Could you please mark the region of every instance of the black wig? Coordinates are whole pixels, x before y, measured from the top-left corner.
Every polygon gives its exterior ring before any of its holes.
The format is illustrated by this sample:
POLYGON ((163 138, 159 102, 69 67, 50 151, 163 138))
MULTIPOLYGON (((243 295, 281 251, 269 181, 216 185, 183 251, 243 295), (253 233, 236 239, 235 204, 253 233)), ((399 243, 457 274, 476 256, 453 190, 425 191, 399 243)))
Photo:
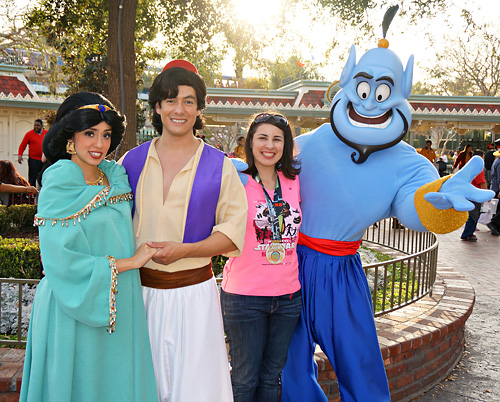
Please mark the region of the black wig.
POLYGON ((61 104, 57 112, 55 121, 46 134, 43 141, 43 152, 50 163, 54 163, 60 159, 70 159, 71 155, 66 152, 66 145, 68 140, 72 138, 76 132, 80 132, 99 124, 103 121, 110 125, 112 130, 110 147, 107 153, 108 155, 115 150, 121 141, 126 127, 125 117, 120 114, 114 107, 111 102, 101 95, 97 93, 85 92, 79 92, 71 95, 61 104), (102 111, 92 108, 78 109, 87 105, 101 105, 108 106, 111 110, 102 111))
MULTIPOLYGON (((197 104, 197 110, 204 110, 206 103, 205 99, 207 94, 205 82, 202 77, 198 74, 180 67, 171 67, 158 75, 155 79, 149 91, 149 96, 148 100, 150 107, 153 112, 152 124, 158 133, 161 135, 163 131, 163 127, 160 115, 156 111, 156 105, 166 99, 171 99, 178 96, 178 85, 184 85, 192 87, 195 91, 197 104)), ((206 125, 201 115, 196 118, 193 131, 201 129, 206 125)))

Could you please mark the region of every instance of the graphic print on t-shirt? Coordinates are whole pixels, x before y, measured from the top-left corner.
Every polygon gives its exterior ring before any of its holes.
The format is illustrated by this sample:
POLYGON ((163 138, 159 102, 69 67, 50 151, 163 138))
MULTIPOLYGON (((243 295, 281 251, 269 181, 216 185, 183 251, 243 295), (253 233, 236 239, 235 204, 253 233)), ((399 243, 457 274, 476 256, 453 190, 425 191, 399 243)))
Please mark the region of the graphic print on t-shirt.
MULTIPOLYGON (((289 203, 284 200, 283 203, 283 224, 281 232, 282 241, 285 247, 287 255, 292 254, 292 249, 296 247, 298 231, 301 221, 301 217, 298 210, 291 208, 289 203)), ((255 231, 256 239, 258 244, 253 250, 261 251, 263 256, 265 256, 265 251, 271 240, 272 233, 270 216, 267 203, 263 202, 255 206, 256 214, 253 220, 253 224, 255 231)))

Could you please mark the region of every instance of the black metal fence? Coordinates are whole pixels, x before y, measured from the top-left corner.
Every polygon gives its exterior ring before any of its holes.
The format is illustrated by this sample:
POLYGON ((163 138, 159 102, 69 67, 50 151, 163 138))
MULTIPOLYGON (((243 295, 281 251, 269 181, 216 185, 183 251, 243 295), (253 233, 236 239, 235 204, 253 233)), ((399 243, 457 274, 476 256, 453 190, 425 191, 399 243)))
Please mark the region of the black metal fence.
POLYGON ((387 261, 367 265, 363 267, 372 288, 372 299, 375 317, 405 306, 418 300, 431 292, 436 279, 437 265, 438 239, 433 232, 417 232, 403 227, 396 219, 392 218, 379 222, 368 229, 363 238, 363 245, 372 248, 379 249, 383 254, 384 250, 395 251, 396 257, 387 261))
MULTIPOLYGON (((417 232, 403 227, 394 219, 388 219, 379 222, 368 229, 365 234, 362 245, 376 251, 380 251, 385 255, 384 250, 391 252, 396 258, 372 264, 364 265, 364 269, 372 290, 372 298, 375 316, 379 316, 412 303, 429 293, 436 279, 438 240, 434 233, 426 232, 417 232)), ((0 344, 9 345, 22 345, 26 343, 22 336, 23 296, 23 285, 37 284, 40 280, 29 279, 10 279, 0 278, 0 300, 3 299, 3 284, 16 284, 18 288, 17 307, 18 305, 16 339, 0 340, 0 344)), ((2 321, 2 307, 0 303, 0 324, 2 321)), ((217 278, 219 286, 223 278, 217 278)))
MULTIPOLYGON (((15 339, 4 339, 0 340, 0 344, 7 345, 23 345, 27 343, 23 336, 23 308, 28 309, 27 304, 31 305, 32 301, 26 301, 26 287, 30 285, 36 285, 41 281, 38 279, 24 279, 0 278, 0 325, 6 326, 6 317, 8 314, 10 321, 14 322, 12 328, 6 332, 10 335, 14 334, 15 339), (6 310, 7 285, 12 284, 17 288, 17 298, 13 297, 16 301, 9 304, 17 304, 17 316, 12 317, 12 309, 6 310)), ((29 321, 29 317, 24 320, 25 324, 25 334, 27 331, 27 326, 29 321)))
POLYGON ((150 141, 154 138, 159 136, 159 135, 155 129, 149 128, 143 128, 137 131, 137 140, 138 144, 142 144, 148 141, 150 141))

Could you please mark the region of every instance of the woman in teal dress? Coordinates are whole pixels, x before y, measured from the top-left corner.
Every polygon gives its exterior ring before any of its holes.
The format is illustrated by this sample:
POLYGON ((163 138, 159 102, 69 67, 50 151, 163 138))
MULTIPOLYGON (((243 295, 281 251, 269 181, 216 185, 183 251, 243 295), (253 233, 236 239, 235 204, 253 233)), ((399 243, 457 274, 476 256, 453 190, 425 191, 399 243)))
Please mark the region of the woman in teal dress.
POLYGON ((26 351, 20 401, 73 402, 77 401, 158 402, 138 268, 148 261, 156 251, 144 245, 135 250, 131 217, 131 194, 125 170, 113 161, 104 160, 105 156, 114 150, 121 140, 125 126, 125 120, 107 99, 97 94, 83 92, 70 95, 60 107, 54 124, 44 138, 43 147, 44 153, 52 165, 44 172, 35 224, 39 226, 41 256, 45 274, 38 287, 33 306, 26 351))

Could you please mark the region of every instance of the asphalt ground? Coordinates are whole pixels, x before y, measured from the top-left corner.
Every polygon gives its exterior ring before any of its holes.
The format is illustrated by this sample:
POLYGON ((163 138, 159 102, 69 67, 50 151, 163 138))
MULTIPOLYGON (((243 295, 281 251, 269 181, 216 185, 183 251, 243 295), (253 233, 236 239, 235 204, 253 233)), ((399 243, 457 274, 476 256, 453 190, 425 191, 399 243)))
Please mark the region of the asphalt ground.
POLYGON ((467 242, 460 239, 461 229, 445 235, 439 235, 438 265, 451 267, 465 276, 475 290, 476 299, 473 311, 466 323, 465 334, 466 341, 465 348, 461 361, 446 379, 415 400, 421 402, 433 401, 452 402, 468 402, 477 401, 500 402, 500 236, 493 236, 485 225, 479 224, 477 233, 478 242, 467 242))

